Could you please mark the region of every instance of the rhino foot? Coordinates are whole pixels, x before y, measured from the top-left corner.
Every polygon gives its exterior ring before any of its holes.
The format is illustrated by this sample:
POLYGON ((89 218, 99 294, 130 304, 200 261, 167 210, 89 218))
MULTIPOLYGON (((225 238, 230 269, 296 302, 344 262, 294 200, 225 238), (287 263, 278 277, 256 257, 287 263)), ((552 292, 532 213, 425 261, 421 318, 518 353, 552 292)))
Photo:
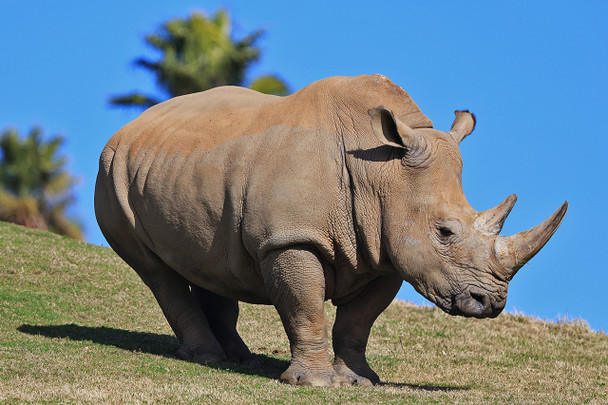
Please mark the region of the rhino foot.
POLYGON ((220 343, 228 361, 248 365, 253 365, 260 364, 261 360, 257 356, 253 355, 235 330, 229 337, 219 336, 218 340, 220 343))
POLYGON ((230 352, 226 353, 228 361, 250 366, 262 365, 262 360, 258 357, 251 353, 252 352, 246 351, 248 352, 238 352, 240 353, 230 352))
POLYGON ((330 387, 336 387, 340 385, 340 378, 331 367, 325 370, 312 370, 303 366, 292 364, 280 377, 280 382, 295 385, 330 387))
POLYGON ((364 367, 359 367, 355 371, 342 362, 338 360, 334 365, 334 369, 339 377, 342 384, 347 384, 363 386, 370 386, 378 384, 380 380, 378 376, 366 363, 364 367))
POLYGON ((226 360, 226 356, 223 351, 212 350, 199 346, 195 346, 184 344, 182 345, 176 354, 179 359, 200 363, 217 363, 222 362, 226 360))

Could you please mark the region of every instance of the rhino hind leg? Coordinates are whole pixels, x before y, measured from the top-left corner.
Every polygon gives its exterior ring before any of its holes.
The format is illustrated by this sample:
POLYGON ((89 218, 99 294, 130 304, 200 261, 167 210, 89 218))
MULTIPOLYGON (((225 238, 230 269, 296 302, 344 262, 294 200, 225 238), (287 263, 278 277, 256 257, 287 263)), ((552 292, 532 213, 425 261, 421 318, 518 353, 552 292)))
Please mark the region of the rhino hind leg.
POLYGON ((226 356, 210 327, 208 320, 191 293, 189 283, 177 273, 162 263, 157 263, 152 265, 138 266, 132 266, 152 291, 174 333, 182 344, 176 354, 181 359, 202 363, 211 362, 220 362, 226 360, 226 356))
POLYGON ((355 298, 337 307, 336 318, 332 332, 335 357, 334 362, 334 368, 341 379, 341 383, 348 383, 358 385, 371 385, 380 383, 378 375, 371 369, 366 360, 365 353, 368 339, 372 324, 376 319, 388 306, 396 295, 402 283, 402 279, 396 275, 377 278, 371 283, 355 298))
MULTIPOLYGON (((173 269, 163 262, 146 244, 137 233, 140 224, 130 204, 120 201, 116 190, 124 190, 124 186, 116 185, 109 172, 113 166, 113 154, 104 155, 112 150, 105 149, 102 158, 107 164, 105 168, 101 167, 95 190, 95 211, 101 231, 112 248, 128 265, 132 267, 150 289, 154 295, 175 334, 182 344, 177 353, 178 357, 191 361, 202 362, 218 362, 227 359, 224 351, 212 332, 205 315, 190 291, 189 283, 173 269)), ((147 236, 144 230, 144 241, 147 236)))
POLYGON ((236 329, 239 312, 238 301, 218 295, 195 285, 191 285, 191 290, 193 295, 199 306, 205 315, 212 331, 227 357, 228 361, 251 364, 256 362, 257 358, 252 354, 238 333, 236 329))
POLYGON ((206 317, 190 291, 189 283, 180 275, 164 263, 152 252, 140 243, 128 232, 109 232, 108 226, 103 227, 104 234, 109 243, 122 259, 126 261, 136 272, 153 293, 174 333, 182 344, 176 354, 179 358, 200 363, 225 361, 226 356, 210 327, 206 317), (115 239, 112 235, 119 235, 119 240, 115 239))

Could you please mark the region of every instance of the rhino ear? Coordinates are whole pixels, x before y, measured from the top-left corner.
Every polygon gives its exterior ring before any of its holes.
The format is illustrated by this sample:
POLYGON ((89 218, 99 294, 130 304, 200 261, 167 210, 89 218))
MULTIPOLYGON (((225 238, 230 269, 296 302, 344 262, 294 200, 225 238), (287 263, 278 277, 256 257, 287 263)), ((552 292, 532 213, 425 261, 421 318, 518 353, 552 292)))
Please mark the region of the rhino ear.
POLYGON ((374 133, 378 140, 385 145, 409 150, 417 136, 414 130, 405 124, 395 119, 391 111, 383 107, 377 107, 368 111, 371 118, 371 125, 374 133))
POLYGON ((476 121, 475 115, 471 113, 467 110, 462 111, 455 111, 455 120, 454 120, 449 133, 454 140, 459 143, 467 136, 472 132, 475 127, 476 121))

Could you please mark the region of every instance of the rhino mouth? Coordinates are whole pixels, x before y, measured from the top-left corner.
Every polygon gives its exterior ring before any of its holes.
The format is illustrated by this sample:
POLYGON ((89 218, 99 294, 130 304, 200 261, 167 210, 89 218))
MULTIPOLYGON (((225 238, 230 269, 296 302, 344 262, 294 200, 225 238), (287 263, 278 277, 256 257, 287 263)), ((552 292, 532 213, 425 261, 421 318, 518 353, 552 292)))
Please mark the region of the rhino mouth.
POLYGON ((500 303, 496 302, 488 293, 471 289, 464 292, 453 297, 449 310, 445 311, 451 315, 480 318, 495 318, 501 313, 504 308, 504 302, 500 303))

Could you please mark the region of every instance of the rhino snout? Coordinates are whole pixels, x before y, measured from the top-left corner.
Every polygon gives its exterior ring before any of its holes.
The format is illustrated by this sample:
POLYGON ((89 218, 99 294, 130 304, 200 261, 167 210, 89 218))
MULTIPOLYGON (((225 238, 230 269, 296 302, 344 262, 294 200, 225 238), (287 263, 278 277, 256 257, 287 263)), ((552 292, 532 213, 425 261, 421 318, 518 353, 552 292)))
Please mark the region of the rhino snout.
POLYGON ((451 314, 469 317, 484 318, 488 317, 493 318, 499 315, 502 311, 506 301, 497 302, 487 292, 467 291, 456 296, 453 302, 451 314))

